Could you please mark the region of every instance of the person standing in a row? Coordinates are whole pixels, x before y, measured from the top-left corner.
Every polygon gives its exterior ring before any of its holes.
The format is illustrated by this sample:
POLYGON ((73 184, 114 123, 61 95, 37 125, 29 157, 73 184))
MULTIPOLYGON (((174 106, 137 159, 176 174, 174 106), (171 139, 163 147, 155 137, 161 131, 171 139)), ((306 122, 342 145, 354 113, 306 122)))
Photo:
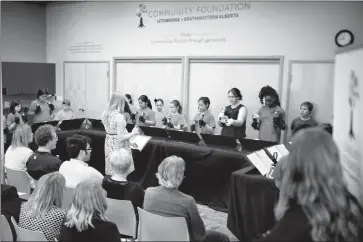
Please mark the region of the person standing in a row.
POLYGON ((233 88, 228 91, 228 100, 232 104, 222 109, 221 113, 219 114, 219 118, 218 125, 222 127, 221 135, 243 139, 246 137, 246 119, 248 112, 246 107, 239 102, 242 100, 242 95, 239 89, 233 88))
POLYGON ((37 93, 37 99, 32 102, 29 107, 29 115, 33 115, 33 119, 32 123, 34 124, 36 123, 47 122, 52 120, 54 116, 54 109, 55 109, 54 105, 47 101, 49 95, 47 89, 39 89, 37 93))
POLYGON ((279 96, 276 91, 276 90, 269 86, 265 86, 260 90, 259 97, 260 100, 263 105, 258 111, 257 115, 252 124, 252 126, 255 130, 259 130, 259 134, 258 138, 261 140, 275 142, 280 143, 281 131, 286 129, 285 118, 285 111, 281 107, 280 103, 279 96))

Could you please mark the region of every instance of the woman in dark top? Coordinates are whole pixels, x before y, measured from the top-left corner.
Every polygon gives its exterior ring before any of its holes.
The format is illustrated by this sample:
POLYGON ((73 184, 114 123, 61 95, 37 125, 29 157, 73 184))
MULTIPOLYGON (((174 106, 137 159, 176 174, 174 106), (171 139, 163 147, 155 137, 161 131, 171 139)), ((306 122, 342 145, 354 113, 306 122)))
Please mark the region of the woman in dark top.
POLYGON ((283 176, 280 188, 279 200, 275 209, 275 215, 278 222, 270 232, 258 241, 337 241, 362 241, 362 210, 356 198, 347 191, 343 175, 343 170, 340 162, 338 149, 331 136, 327 133, 318 128, 310 128, 297 133, 293 139, 291 152, 287 158, 286 167, 283 176))
POLYGON ((128 182, 127 179, 132 161, 132 158, 127 150, 121 149, 111 153, 110 158, 110 164, 115 173, 113 176, 106 175, 101 186, 106 190, 108 198, 122 200, 127 200, 131 201, 134 207, 137 216, 137 207, 142 207, 144 200, 144 196, 145 192, 139 184, 132 182, 128 182))
POLYGON ((113 242, 120 242, 121 238, 117 227, 113 222, 108 221, 105 214, 107 209, 106 193, 104 189, 103 190, 99 181, 86 180, 78 184, 75 191, 71 207, 67 215, 63 226, 61 230, 59 241, 96 242, 102 241, 113 242))
POLYGON ((233 87, 228 93, 228 98, 231 104, 228 106, 222 109, 221 113, 219 114, 219 118, 218 125, 222 127, 221 135, 233 137, 238 138, 246 138, 246 118, 248 113, 247 109, 244 105, 240 104, 240 100, 242 100, 242 95, 239 89, 233 87))

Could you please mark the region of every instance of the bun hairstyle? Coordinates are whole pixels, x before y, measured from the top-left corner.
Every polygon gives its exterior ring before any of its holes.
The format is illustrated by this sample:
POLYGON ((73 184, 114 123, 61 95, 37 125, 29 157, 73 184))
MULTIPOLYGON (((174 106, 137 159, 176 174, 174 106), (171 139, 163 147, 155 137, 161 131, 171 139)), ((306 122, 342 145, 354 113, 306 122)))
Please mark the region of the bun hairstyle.
POLYGON ((160 101, 162 104, 163 106, 164 104, 164 103, 163 99, 159 98, 155 98, 154 100, 155 104, 160 101))
POLYGON ((125 94, 125 96, 131 105, 133 104, 133 102, 132 98, 130 94, 125 94))
POLYGON ((138 100, 142 100, 140 101, 147 103, 147 106, 151 109, 152 109, 152 105, 150 100, 149 99, 146 95, 141 95, 138 100))
POLYGON ((242 96, 243 97, 239 89, 237 88, 233 88, 229 90, 228 93, 232 93, 234 96, 239 98, 239 100, 242 100, 242 96))
POLYGON ((182 114, 182 110, 183 110, 181 105, 179 101, 178 100, 174 100, 170 102, 177 108, 179 113, 182 114))
POLYGON ((39 89, 37 93, 37 99, 39 99, 39 97, 45 94, 49 95, 48 90, 46 89, 39 89))
POLYGON ((259 93, 259 98, 262 105, 264 97, 269 96, 275 97, 276 101, 275 103, 277 106, 281 106, 278 93, 277 94, 276 90, 271 87, 267 85, 267 86, 262 87, 259 93))
POLYGON ((202 101, 204 104, 205 105, 206 105, 208 109, 210 106, 210 99, 207 97, 200 97, 198 101, 198 102, 202 101))

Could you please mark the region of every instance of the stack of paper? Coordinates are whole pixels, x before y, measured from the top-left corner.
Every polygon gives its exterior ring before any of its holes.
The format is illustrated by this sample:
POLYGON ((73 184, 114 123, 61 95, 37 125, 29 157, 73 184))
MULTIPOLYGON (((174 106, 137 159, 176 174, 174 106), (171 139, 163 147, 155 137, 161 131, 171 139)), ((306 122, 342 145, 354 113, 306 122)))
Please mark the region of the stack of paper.
POLYGON ((130 139, 130 145, 132 149, 136 149, 140 151, 142 151, 151 138, 151 136, 140 135, 136 135, 131 138, 130 139))

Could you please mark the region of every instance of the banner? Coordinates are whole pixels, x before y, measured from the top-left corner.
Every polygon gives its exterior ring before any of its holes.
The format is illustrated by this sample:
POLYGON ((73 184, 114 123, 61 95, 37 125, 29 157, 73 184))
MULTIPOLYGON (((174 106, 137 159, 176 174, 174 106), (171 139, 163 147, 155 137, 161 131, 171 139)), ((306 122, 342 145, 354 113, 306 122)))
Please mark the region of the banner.
POLYGON ((363 48, 343 52, 336 55, 335 70, 334 93, 334 109, 333 132, 333 136, 340 150, 342 164, 349 191, 363 202, 362 178, 363 172, 362 149, 363 151, 362 136, 363 110, 362 100, 363 76, 363 48))

